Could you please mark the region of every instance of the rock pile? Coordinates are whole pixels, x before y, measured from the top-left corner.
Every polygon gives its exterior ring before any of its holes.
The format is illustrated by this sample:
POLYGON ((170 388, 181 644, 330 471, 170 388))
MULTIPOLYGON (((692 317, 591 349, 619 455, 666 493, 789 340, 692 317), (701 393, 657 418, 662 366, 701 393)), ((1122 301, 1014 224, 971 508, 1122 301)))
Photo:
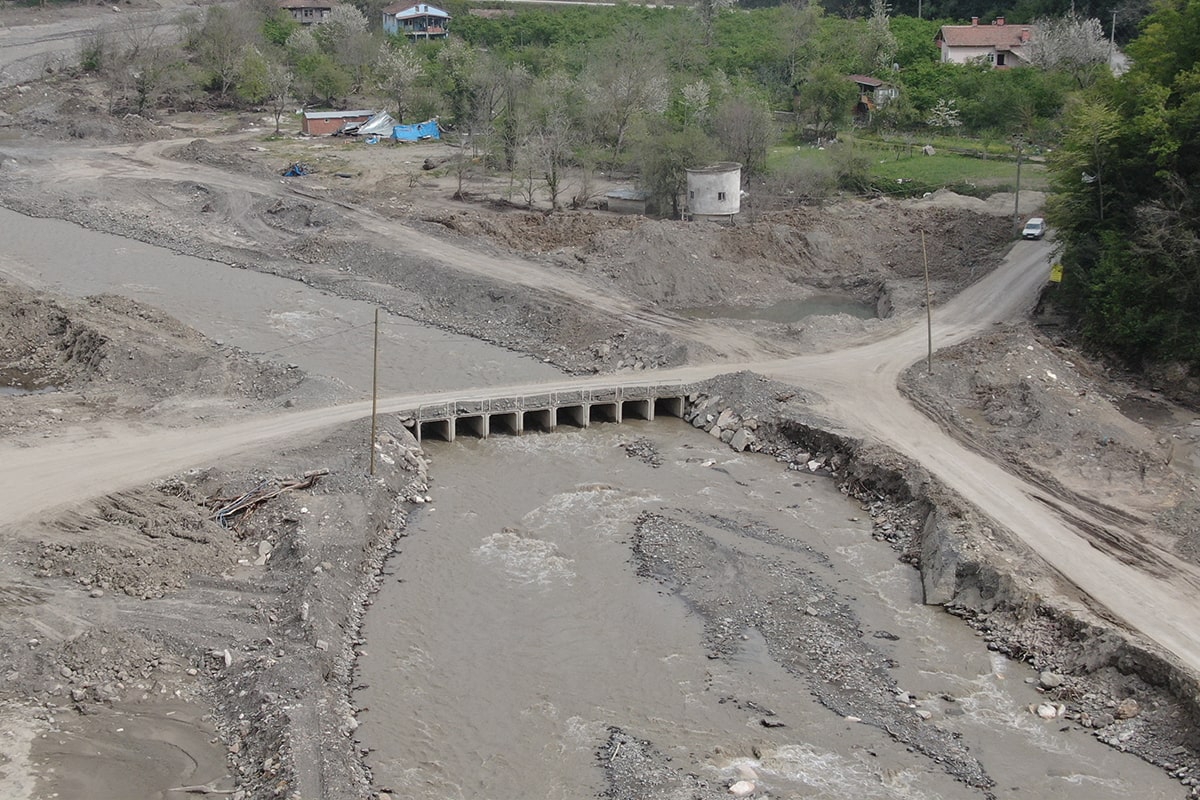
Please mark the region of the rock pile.
POLYGON ((720 395, 707 395, 698 391, 688 395, 683 418, 697 428, 703 429, 712 436, 731 446, 735 451, 742 452, 747 450, 758 452, 763 449, 756 435, 759 427, 759 419, 753 415, 748 415, 725 402, 720 395))

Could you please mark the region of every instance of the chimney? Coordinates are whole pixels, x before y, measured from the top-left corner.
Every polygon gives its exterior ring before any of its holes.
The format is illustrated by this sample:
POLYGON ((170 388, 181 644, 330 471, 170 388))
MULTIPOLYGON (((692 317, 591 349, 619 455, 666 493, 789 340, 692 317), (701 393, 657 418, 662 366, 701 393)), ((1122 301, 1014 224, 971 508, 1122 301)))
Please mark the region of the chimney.
POLYGON ((1005 26, 1005 18, 1001 16, 996 18, 994 24, 998 26, 1005 26))
POLYGON ((978 26, 979 22, 979 17, 976 16, 971 18, 971 25, 974 26, 978 26))

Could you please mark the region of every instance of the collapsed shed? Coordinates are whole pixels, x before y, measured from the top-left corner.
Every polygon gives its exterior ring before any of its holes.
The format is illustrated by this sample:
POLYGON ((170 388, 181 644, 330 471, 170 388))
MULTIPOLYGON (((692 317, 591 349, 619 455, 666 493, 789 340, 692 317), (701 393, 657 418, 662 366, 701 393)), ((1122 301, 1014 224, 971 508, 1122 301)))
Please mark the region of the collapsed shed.
POLYGON ((434 118, 421 123, 413 124, 394 124, 391 135, 394 140, 401 141, 439 140, 441 131, 438 121, 434 118))

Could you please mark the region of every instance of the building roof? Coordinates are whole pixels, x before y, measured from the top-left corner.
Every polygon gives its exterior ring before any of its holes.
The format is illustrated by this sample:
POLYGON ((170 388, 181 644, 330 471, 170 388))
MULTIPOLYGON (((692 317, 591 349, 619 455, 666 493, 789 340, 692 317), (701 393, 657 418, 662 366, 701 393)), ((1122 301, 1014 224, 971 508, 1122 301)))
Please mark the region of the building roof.
POLYGON ((336 3, 329 0, 277 0, 278 7, 286 10, 297 9, 304 9, 306 8, 331 10, 336 3))
POLYGON ((644 190, 623 188, 615 188, 605 193, 605 198, 633 201, 645 201, 649 199, 649 192, 644 190))
POLYGON ((303 115, 305 119, 313 120, 328 119, 337 119, 351 117, 362 117, 369 118, 375 115, 377 112, 373 110, 350 110, 348 111, 304 111, 303 115))
POLYGON ((1029 25, 1007 25, 1001 17, 995 22, 989 25, 981 25, 974 21, 971 25, 942 26, 939 37, 948 47, 992 47, 998 50, 1015 50, 1028 43, 1036 32, 1036 27, 1029 25))
POLYGON ((861 85, 869 86, 873 88, 878 88, 884 85, 883 81, 873 77, 857 74, 848 75, 849 80, 850 80, 861 85))
POLYGON ((385 15, 401 19, 424 16, 431 16, 450 19, 450 15, 445 11, 435 6, 424 4, 409 5, 403 2, 397 2, 386 7, 381 11, 385 15))

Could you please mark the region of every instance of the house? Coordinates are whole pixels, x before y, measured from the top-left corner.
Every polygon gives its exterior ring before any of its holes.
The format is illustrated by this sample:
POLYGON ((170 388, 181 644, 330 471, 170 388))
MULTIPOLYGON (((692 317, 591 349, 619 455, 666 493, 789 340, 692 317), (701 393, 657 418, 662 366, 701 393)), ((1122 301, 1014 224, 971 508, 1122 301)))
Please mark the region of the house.
POLYGON ((981 60, 997 68, 1005 68, 1027 64, 1021 53, 1023 47, 1028 44, 1036 34, 1036 27, 1029 25, 1007 25, 1003 17, 998 17, 991 25, 979 25, 979 17, 973 17, 970 25, 942 26, 936 40, 941 51, 941 62, 963 64, 981 60))
POLYGON ((377 114, 374 110, 352 110, 350 111, 304 111, 302 117, 302 133, 309 135, 330 135, 338 132, 349 123, 365 123, 377 114))
POLYGON ((328 0, 277 0, 278 7, 288 12, 294 20, 302 24, 307 25, 322 22, 329 17, 334 4, 328 0))
POLYGON ((393 35, 403 35, 413 40, 443 39, 448 37, 448 28, 451 17, 447 12, 434 6, 425 4, 407 5, 402 2, 389 5, 382 10, 384 32, 393 35))
POLYGON ((858 86, 859 98, 855 108, 855 117, 861 121, 869 123, 872 113, 878 108, 884 106, 898 96, 899 91, 896 86, 873 77, 859 74, 854 74, 847 77, 858 86))

